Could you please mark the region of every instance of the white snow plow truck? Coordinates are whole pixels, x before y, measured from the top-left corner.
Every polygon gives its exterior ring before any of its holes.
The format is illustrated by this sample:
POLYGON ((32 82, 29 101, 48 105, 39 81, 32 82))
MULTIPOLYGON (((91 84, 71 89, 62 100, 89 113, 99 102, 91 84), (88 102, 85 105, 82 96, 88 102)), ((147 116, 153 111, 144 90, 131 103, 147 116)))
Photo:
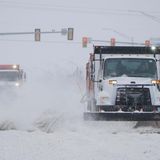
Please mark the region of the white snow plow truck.
POLYGON ((87 105, 84 115, 84 120, 110 120, 119 121, 123 120, 130 121, 156 121, 160 120, 160 47, 140 46, 94 46, 94 53, 90 55, 89 61, 86 65, 86 77, 87 99, 87 105))
POLYGON ((21 69, 20 70, 20 65, 14 64, 0 64, 0 87, 9 87, 13 86, 17 87, 21 86, 21 85, 26 78, 26 76, 25 72, 21 69))

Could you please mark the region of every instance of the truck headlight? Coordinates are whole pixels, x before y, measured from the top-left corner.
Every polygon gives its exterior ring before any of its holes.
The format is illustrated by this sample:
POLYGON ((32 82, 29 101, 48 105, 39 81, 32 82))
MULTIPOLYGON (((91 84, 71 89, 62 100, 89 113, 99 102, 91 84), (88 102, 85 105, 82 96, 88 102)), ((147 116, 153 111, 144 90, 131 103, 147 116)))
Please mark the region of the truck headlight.
POLYGON ((117 84, 117 80, 109 80, 109 84, 114 84, 112 85, 117 84))
POLYGON ((20 85, 20 83, 16 82, 15 85, 17 87, 21 86, 20 85))
POLYGON ((154 84, 160 84, 160 80, 152 80, 151 83, 154 84))

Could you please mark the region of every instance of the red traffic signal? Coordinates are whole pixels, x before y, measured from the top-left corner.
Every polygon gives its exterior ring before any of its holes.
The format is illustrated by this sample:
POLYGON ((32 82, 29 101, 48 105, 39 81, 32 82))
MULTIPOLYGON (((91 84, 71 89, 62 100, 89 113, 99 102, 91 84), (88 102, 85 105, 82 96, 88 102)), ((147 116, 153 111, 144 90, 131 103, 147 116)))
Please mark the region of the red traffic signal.
POLYGON ((145 46, 149 47, 151 44, 150 40, 146 40, 145 42, 145 46))
POLYGON ((88 37, 83 37, 82 40, 82 47, 85 48, 87 47, 88 41, 88 37))
POLYGON ((111 38, 111 46, 115 46, 116 41, 115 38, 111 38))

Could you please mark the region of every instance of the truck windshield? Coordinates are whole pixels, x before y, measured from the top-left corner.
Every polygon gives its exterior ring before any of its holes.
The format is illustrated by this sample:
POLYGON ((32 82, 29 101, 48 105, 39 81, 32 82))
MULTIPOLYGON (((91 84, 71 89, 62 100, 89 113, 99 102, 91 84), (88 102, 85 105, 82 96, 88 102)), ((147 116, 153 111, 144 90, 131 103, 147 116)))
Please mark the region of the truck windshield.
POLYGON ((0 81, 17 81, 19 79, 19 75, 18 72, 14 71, 0 71, 0 81))
POLYGON ((132 77, 144 77, 157 78, 157 71, 156 64, 155 60, 151 59, 132 58, 108 58, 110 59, 106 59, 104 63, 104 78, 111 77, 119 77, 123 76, 132 77))

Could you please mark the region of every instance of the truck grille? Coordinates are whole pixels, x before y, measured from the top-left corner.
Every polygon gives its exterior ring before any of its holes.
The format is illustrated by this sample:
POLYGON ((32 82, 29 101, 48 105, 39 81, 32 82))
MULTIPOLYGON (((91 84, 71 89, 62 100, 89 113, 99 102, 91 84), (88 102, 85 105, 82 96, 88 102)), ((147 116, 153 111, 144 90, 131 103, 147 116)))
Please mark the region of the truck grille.
POLYGON ((143 109, 143 111, 148 111, 152 110, 150 106, 151 106, 151 98, 149 88, 142 88, 144 87, 140 88, 132 87, 133 88, 125 87, 119 87, 121 88, 117 88, 116 101, 116 105, 120 106, 124 106, 122 107, 121 107, 123 111, 130 111, 139 110, 143 109))

